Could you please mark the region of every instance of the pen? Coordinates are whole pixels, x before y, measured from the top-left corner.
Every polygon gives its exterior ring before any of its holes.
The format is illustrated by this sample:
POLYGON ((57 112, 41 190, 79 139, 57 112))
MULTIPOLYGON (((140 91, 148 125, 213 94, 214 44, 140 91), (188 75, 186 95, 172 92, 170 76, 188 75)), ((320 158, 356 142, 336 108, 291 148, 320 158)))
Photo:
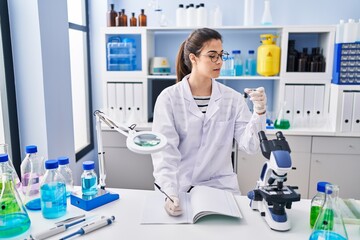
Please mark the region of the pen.
POLYGON ((114 215, 109 218, 104 218, 104 217, 100 220, 87 224, 83 226, 77 231, 62 238, 59 240, 64 240, 72 237, 76 235, 83 235, 91 232, 101 228, 109 225, 113 223, 115 219, 114 215))
POLYGON ((30 237, 30 239, 38 240, 42 240, 50 237, 60 233, 66 231, 68 228, 85 221, 86 219, 84 215, 83 217, 75 221, 71 222, 67 224, 60 224, 54 227, 44 231, 36 234, 32 234, 30 237))
POLYGON ((174 203, 174 200, 169 196, 168 195, 168 194, 163 191, 158 184, 154 183, 154 184, 159 190, 161 192, 168 198, 169 198, 170 201, 174 203))

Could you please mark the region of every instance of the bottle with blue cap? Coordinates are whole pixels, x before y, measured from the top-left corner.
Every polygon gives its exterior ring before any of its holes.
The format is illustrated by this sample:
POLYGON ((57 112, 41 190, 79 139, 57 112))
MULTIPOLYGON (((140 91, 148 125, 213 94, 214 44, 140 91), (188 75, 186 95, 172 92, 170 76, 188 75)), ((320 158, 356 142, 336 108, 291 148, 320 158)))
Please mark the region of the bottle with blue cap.
POLYGON ((313 228, 320 212, 323 205, 325 201, 325 193, 326 185, 331 183, 327 182, 323 182, 323 181, 317 183, 317 191, 316 195, 312 198, 311 202, 310 217, 310 227, 313 228))
POLYGON ((44 165, 44 159, 37 155, 37 146, 33 145, 30 145, 25 147, 26 155, 24 159, 21 164, 21 171, 22 191, 24 195, 24 199, 25 207, 30 210, 41 210, 40 197, 40 183, 43 177, 45 172, 44 165))
POLYGON ((67 157, 59 157, 58 159, 59 167, 58 169, 64 178, 66 185, 66 189, 67 197, 69 197, 74 188, 74 184, 72 172, 69 165, 69 158, 67 157))
POLYGON ((13 168, 9 164, 9 158, 7 154, 0 154, 0 219, 0 238, 8 238, 16 236, 21 234, 28 230, 31 224, 30 219, 25 209, 22 204, 19 194, 16 189, 13 177, 13 168))
POLYGON ((243 63, 241 54, 241 50, 233 50, 232 53, 234 58, 234 62, 235 76, 242 76, 243 74, 243 63))
POLYGON ((89 196, 96 195, 97 193, 97 176, 94 170, 95 166, 94 162, 92 161, 87 161, 83 162, 83 170, 84 170, 81 176, 82 187, 82 191, 83 195, 89 196))
POLYGON ((67 205, 66 188, 65 180, 58 170, 58 160, 46 160, 45 165, 46 171, 43 179, 41 183, 40 191, 41 197, 41 206, 42 214, 44 218, 51 219, 58 218, 66 214, 67 205))

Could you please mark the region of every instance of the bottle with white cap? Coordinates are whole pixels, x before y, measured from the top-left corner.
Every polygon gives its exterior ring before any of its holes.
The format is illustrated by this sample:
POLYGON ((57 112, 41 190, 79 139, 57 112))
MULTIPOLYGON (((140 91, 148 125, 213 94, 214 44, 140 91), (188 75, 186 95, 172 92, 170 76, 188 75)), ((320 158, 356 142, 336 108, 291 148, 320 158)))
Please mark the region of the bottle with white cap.
POLYGON ((344 28, 345 21, 342 18, 337 25, 336 28, 336 39, 335 43, 341 43, 343 42, 344 28))

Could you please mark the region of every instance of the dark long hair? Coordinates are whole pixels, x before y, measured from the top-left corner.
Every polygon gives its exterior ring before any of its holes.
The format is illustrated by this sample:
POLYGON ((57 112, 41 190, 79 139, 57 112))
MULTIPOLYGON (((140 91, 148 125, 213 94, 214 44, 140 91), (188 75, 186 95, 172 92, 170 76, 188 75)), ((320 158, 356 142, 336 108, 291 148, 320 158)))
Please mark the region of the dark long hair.
POLYGON ((202 29, 197 29, 192 32, 189 36, 180 46, 177 56, 176 62, 176 66, 177 82, 181 81, 187 74, 191 73, 192 66, 191 62, 189 58, 189 54, 193 52, 197 57, 203 47, 204 43, 214 39, 222 41, 222 37, 220 33, 215 30, 207 28, 200 28, 202 29))

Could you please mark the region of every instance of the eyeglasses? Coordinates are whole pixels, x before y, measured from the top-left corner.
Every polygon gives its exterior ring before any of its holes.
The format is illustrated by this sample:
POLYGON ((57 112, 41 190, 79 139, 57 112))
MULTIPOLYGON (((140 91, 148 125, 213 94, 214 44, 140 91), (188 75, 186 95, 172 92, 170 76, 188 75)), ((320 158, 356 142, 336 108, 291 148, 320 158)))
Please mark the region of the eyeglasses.
POLYGON ((216 52, 212 52, 208 54, 203 54, 203 56, 205 56, 209 57, 212 62, 215 63, 217 62, 220 57, 222 61, 226 61, 229 57, 229 53, 224 51, 225 52, 220 53, 220 54, 216 52))

